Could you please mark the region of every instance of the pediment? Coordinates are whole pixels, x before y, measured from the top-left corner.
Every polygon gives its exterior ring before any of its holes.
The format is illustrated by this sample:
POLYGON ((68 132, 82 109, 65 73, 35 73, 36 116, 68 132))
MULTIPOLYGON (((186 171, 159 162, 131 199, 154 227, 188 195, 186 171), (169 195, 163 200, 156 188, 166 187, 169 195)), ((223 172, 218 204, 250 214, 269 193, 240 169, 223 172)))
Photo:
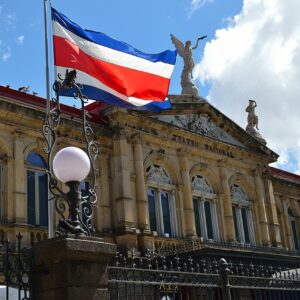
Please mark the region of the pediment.
POLYGON ((212 105, 204 98, 185 95, 169 95, 172 105, 170 109, 156 114, 150 113, 146 115, 161 122, 166 123, 178 128, 224 143, 249 151, 258 153, 259 155, 263 155, 271 162, 275 162, 279 156, 258 139, 251 135, 233 121, 212 105))
POLYGON ((184 129, 194 133, 198 134, 237 146, 243 148, 247 148, 242 143, 228 133, 223 129, 213 122, 210 116, 205 113, 199 114, 189 114, 167 115, 162 115, 164 114, 154 116, 152 117, 159 120, 173 125, 184 129))

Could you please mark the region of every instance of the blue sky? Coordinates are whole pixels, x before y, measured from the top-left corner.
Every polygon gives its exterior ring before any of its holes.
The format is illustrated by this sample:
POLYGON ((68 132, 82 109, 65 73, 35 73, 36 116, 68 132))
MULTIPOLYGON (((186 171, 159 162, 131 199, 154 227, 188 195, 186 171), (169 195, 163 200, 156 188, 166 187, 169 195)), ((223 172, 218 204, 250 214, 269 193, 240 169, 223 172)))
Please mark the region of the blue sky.
MULTIPOLYGON (((216 29, 224 25, 227 19, 238 13, 241 9, 242 1, 238 0, 232 1, 225 1, 159 0, 146 1, 134 0, 129 1, 117 0, 108 1, 88 0, 82 6, 82 1, 76 0, 63 1, 53 0, 51 5, 84 28, 100 31, 115 38, 128 43, 142 51, 150 53, 154 53, 173 48, 170 38, 170 32, 182 40, 190 39, 194 42, 198 36, 207 34, 209 39, 213 37, 216 29)), ((40 96, 45 96, 45 66, 44 43, 43 10, 43 0, 0 0, 0 16, 2 20, 0 24, 0 85, 10 85, 14 88, 26 85, 30 86, 32 91, 38 92, 40 96)), ((171 82, 170 93, 175 94, 181 92, 180 81, 180 75, 182 63, 179 57, 171 82)), ((199 61, 203 51, 204 43, 195 51, 195 60, 199 61)), ((204 97, 207 93, 207 87, 201 92, 204 97)))
MULTIPOLYGON (((300 19, 298 15, 300 10, 300 1, 288 0, 156 0, 149 1, 133 0, 112 0, 108 1, 94 0, 81 1, 77 0, 52 0, 52 5, 82 27, 104 33, 127 43, 144 52, 155 53, 174 48, 170 39, 170 32, 183 41, 190 40, 194 43, 197 37, 207 34, 207 38, 194 53, 194 59, 197 64, 193 74, 200 89, 200 95, 205 97, 215 106, 239 125, 245 128, 247 117, 245 110, 249 98, 257 101, 260 133, 267 141, 269 147, 281 156, 276 166, 300 174, 300 107, 299 103, 300 91, 300 19)), ((45 96, 45 61, 43 11, 43 0, 0 0, 0 85, 9 85, 13 88, 28 85, 41 96, 45 96)), ((178 56, 170 87, 169 94, 181 94, 180 77, 182 67, 182 59, 178 56)))

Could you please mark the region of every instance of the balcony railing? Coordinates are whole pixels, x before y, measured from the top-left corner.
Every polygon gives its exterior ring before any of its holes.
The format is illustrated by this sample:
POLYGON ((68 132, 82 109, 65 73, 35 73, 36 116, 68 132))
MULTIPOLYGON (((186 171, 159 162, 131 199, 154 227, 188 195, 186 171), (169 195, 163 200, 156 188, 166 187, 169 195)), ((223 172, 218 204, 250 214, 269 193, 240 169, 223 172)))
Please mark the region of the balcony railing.
POLYGON ((300 256, 300 251, 294 250, 290 250, 278 247, 268 246, 259 246, 248 244, 244 244, 237 242, 216 241, 212 240, 192 239, 194 240, 185 240, 184 242, 170 245, 164 246, 159 249, 158 250, 165 255, 171 255, 190 252, 197 251, 209 248, 213 249, 228 250, 232 250, 242 252, 250 252, 255 253, 276 255, 297 257, 300 256))

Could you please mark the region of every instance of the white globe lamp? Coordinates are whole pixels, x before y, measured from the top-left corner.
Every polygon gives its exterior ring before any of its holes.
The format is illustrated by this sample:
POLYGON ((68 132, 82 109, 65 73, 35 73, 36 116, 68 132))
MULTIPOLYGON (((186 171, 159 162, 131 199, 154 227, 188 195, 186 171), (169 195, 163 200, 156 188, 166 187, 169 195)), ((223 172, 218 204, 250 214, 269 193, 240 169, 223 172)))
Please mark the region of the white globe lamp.
POLYGON ((79 148, 75 147, 66 147, 57 152, 53 160, 53 171, 55 175, 58 180, 64 183, 71 182, 80 182, 84 180, 88 176, 90 169, 90 162, 89 158, 85 152, 79 148))

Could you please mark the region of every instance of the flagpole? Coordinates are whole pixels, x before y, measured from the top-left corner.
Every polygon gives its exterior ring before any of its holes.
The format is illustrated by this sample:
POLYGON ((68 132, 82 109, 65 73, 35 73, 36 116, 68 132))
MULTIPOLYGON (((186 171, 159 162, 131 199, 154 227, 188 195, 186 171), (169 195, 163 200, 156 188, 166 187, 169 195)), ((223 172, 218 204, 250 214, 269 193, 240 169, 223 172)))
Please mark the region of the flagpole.
MULTIPOLYGON (((49 60, 49 53, 48 32, 48 24, 47 11, 48 1, 44 0, 44 28, 45 32, 44 36, 45 38, 45 48, 46 70, 46 119, 48 119, 50 112, 51 91, 50 82, 49 60)), ((50 195, 50 191, 48 188, 48 238, 50 238, 54 237, 53 219, 54 217, 54 205, 53 200, 49 201, 50 195)), ((52 133, 48 132, 47 139, 47 140, 50 145, 51 134, 52 133)))

